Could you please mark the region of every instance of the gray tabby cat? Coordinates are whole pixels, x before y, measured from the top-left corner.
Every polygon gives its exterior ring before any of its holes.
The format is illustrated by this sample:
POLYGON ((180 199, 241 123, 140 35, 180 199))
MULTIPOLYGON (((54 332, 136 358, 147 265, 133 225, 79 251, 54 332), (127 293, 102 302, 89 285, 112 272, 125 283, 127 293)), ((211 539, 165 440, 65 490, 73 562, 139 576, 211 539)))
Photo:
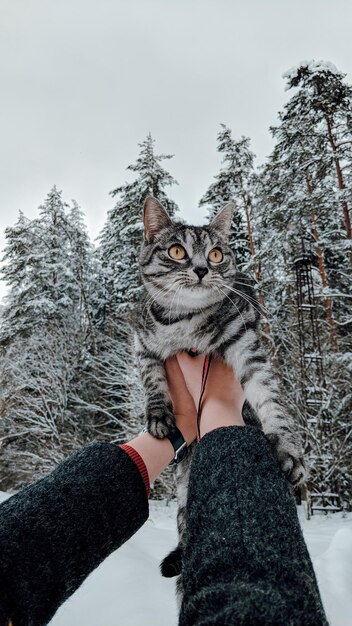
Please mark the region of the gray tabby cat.
MULTIPOLYGON (((142 245, 140 261, 141 276, 146 290, 146 295, 140 307, 136 332, 136 349, 146 396, 146 416, 148 431, 157 438, 163 438, 169 433, 175 422, 165 374, 164 363, 169 356, 193 348, 199 352, 216 354, 232 367, 244 390, 245 397, 258 416, 262 429, 275 450, 283 471, 294 485, 305 479, 305 472, 300 445, 294 422, 285 405, 283 395, 258 338, 258 305, 254 292, 243 275, 237 273, 234 255, 227 243, 235 205, 228 203, 207 226, 189 226, 172 221, 163 206, 154 197, 147 197, 144 207, 144 219, 145 239, 142 245)), ((189 467, 189 457, 178 466, 178 522, 181 547, 183 534, 189 467)), ((176 549, 164 563, 164 575, 179 574, 180 552, 176 549)))

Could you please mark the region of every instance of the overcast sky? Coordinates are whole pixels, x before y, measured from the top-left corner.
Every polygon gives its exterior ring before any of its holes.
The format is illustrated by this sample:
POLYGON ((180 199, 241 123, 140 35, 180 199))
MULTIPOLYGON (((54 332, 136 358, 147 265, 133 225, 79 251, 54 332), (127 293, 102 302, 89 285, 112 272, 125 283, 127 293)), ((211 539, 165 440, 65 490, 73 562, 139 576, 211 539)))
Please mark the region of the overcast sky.
POLYGON ((218 169, 219 159, 216 153, 216 137, 221 121, 230 126, 235 136, 248 135, 252 140, 252 148, 261 163, 270 152, 272 144, 268 129, 287 98, 281 73, 304 59, 331 60, 352 79, 352 2, 345 0, 0 0, 0 247, 4 244, 3 229, 16 221, 19 208, 31 218, 54 183, 63 191, 65 200, 76 199, 85 212, 90 235, 96 237, 113 202, 107 193, 128 178, 125 167, 136 159, 139 144, 150 131, 155 139, 157 151, 176 154, 166 165, 180 184, 169 192, 179 205, 183 216, 190 221, 201 222, 205 210, 197 208, 198 201, 218 169))

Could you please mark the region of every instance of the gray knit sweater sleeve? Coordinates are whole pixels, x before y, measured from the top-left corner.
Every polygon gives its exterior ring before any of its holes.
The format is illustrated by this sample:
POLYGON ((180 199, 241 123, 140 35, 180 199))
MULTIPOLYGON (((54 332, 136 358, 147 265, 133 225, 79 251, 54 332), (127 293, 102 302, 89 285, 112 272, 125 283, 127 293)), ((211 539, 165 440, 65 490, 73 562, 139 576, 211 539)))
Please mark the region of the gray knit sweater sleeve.
MULTIPOLYGON (((238 625, 318 626, 327 624, 322 607, 311 563, 302 537, 290 488, 283 476, 264 436, 253 428, 233 428, 217 430, 205 436, 197 448, 192 466, 189 491, 187 544, 183 567, 185 593, 180 620, 180 626, 238 625)), ((133 534, 147 520, 148 508, 146 489, 140 473, 132 459, 114 444, 89 445, 71 457, 44 479, 23 490, 0 506, 0 626, 7 626, 9 616, 14 626, 45 626, 57 609, 77 588, 94 568, 133 534)))
POLYGON ((267 441, 261 431, 249 427, 230 427, 218 429, 204 436, 196 450, 192 464, 187 510, 187 533, 183 565, 184 598, 179 622, 180 626, 240 625, 319 626, 327 624, 310 558, 302 535, 290 486, 282 473, 267 441))
POLYGON ((146 489, 139 470, 131 458, 115 444, 105 443, 96 443, 85 447, 62 463, 48 476, 21 491, 0 505, 0 626, 7 626, 10 617, 14 626, 43 626, 48 623, 58 608, 79 586, 83 581, 110 553, 121 545, 138 530, 148 517, 148 501, 146 489))

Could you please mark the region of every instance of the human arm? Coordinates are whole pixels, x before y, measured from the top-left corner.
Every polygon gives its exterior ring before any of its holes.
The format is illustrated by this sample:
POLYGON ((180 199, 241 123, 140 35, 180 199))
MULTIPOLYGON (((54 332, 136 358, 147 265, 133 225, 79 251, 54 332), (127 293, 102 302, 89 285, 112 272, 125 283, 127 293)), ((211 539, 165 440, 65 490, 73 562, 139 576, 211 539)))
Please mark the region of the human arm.
MULTIPOLYGON (((114 443, 95 443, 83 448, 57 467, 52 473, 22 490, 0 505, 0 626, 7 626, 10 618, 13 626, 43 626, 48 623, 58 608, 80 585, 83 581, 104 559, 132 536, 148 518, 148 486, 160 471, 169 464, 175 452, 169 440, 158 440, 145 433, 129 442, 137 454, 132 457, 114 443)), ((177 363, 174 359, 167 364, 170 392, 173 399, 177 425, 189 443, 196 437, 195 408, 177 363)))
MULTIPOLYGON (((185 545, 183 554, 182 579, 184 593, 179 626, 203 626, 243 624, 258 625, 322 626, 327 624, 310 558, 301 532, 291 487, 282 473, 270 446, 262 432, 251 427, 238 428, 242 422, 239 412, 242 395, 232 374, 222 362, 214 360, 211 366, 203 401, 200 428, 202 438, 196 449, 192 462, 188 495, 185 545)), ((178 355, 178 361, 196 406, 199 399, 200 380, 202 367, 200 359, 198 364, 185 355, 178 355)))
POLYGON ((0 505, 0 625, 7 626, 10 617, 14 626, 43 626, 49 622, 60 605, 76 590, 91 571, 138 530, 148 517, 148 500, 145 486, 136 465, 124 451, 115 444, 107 443, 94 443, 83 448, 62 463, 49 475, 24 489, 0 505))

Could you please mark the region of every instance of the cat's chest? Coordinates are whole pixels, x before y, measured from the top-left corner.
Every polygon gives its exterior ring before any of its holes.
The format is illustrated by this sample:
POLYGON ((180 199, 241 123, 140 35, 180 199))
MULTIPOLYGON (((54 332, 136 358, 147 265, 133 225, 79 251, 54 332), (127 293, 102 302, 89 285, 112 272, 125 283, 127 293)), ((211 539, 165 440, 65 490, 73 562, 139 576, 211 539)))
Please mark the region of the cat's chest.
POLYGON ((212 331, 208 316, 200 313, 188 317, 184 319, 174 321, 153 319, 148 329, 144 329, 143 334, 143 339, 148 348, 154 352, 157 352, 160 357, 164 359, 171 355, 183 350, 188 350, 193 348, 201 352, 207 351, 212 340, 212 331))

